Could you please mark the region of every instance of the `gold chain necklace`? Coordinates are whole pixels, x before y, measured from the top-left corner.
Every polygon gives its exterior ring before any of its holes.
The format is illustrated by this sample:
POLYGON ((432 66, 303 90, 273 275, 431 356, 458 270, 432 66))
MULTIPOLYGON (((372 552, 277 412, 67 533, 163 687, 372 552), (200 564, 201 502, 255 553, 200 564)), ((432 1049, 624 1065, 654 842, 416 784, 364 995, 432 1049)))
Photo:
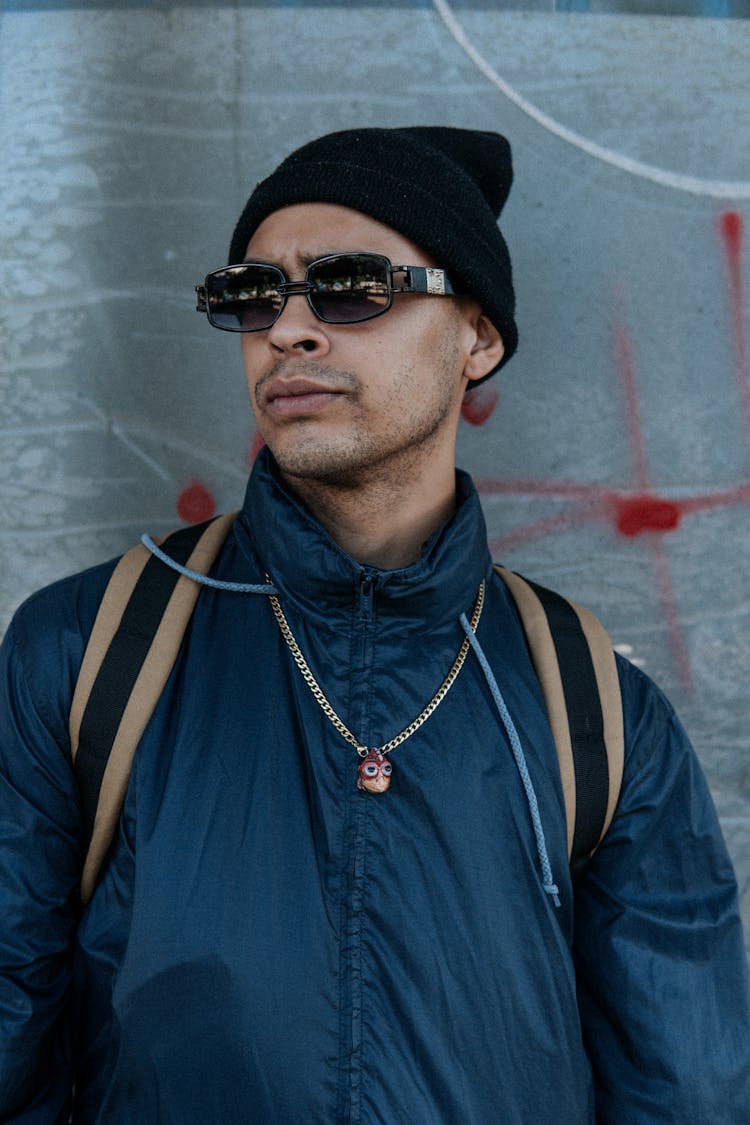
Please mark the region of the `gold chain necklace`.
MULTIPOLYGON (((361 760, 358 771, 358 788, 375 793, 385 792, 389 786, 393 767, 385 756, 405 741, 422 726, 446 696, 456 679, 464 663, 470 647, 469 637, 465 637, 451 668, 435 694, 419 715, 398 734, 379 748, 364 746, 347 727, 333 708, 314 676, 292 632, 276 595, 270 594, 269 599, 282 635, 310 691, 328 719, 345 740, 355 747, 361 760)), ((479 587, 470 623, 471 632, 476 632, 484 605, 485 583, 483 579, 479 587)), ((266 574, 266 582, 270 585, 271 579, 266 574)))

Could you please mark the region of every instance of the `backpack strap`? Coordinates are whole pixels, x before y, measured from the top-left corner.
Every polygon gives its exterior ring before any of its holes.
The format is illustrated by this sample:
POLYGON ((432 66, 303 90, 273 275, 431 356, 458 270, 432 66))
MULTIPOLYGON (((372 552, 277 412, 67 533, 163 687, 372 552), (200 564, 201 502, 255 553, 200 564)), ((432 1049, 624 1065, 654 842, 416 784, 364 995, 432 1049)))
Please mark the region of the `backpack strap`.
MULTIPOLYGON (((164 565, 141 543, 122 556, 109 581, 86 648, 71 707, 69 723, 72 756, 79 786, 87 852, 82 875, 81 900, 88 903, 115 835, 135 751, 173 667, 201 587, 196 582, 164 565)), ((234 517, 232 513, 200 525, 179 529, 161 543, 175 561, 205 575, 221 549, 234 517)))
POLYGON ((596 617, 584 608, 500 566, 494 566, 516 604, 527 639, 532 661, 541 685, 558 756, 566 810, 569 858, 574 875, 597 848, 612 821, 622 782, 624 747, 622 703, 614 653, 606 632, 596 617))

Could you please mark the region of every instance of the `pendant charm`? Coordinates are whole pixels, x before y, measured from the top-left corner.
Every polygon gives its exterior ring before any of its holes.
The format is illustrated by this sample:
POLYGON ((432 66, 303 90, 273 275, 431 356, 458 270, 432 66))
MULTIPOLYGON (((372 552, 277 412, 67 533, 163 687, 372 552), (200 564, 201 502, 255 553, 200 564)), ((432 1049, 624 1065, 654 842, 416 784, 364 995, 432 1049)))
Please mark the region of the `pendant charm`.
POLYGON ((390 785, 392 770, 391 764, 379 749, 370 748, 360 762, 358 770, 358 778, 357 787, 371 793, 384 793, 390 785))

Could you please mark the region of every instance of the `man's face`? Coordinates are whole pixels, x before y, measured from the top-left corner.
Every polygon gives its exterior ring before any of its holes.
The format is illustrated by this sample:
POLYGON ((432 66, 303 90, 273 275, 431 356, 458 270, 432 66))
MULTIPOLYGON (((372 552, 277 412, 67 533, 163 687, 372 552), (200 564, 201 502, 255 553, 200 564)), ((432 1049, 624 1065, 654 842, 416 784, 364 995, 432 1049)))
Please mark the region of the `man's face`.
MULTIPOLYGON (((453 460, 456 428, 466 381, 464 368, 472 334, 467 300, 397 293, 391 309, 376 319, 351 325, 331 325, 317 320, 305 297, 291 296, 273 327, 241 336, 242 353, 251 399, 260 432, 286 476, 355 487, 359 479, 410 471, 433 458, 453 460)), ((387 256, 394 265, 440 266, 404 237, 370 217, 337 204, 297 204, 272 213, 256 230, 247 248, 246 258, 280 265, 289 280, 302 280, 309 261, 338 252, 370 251, 387 256)))

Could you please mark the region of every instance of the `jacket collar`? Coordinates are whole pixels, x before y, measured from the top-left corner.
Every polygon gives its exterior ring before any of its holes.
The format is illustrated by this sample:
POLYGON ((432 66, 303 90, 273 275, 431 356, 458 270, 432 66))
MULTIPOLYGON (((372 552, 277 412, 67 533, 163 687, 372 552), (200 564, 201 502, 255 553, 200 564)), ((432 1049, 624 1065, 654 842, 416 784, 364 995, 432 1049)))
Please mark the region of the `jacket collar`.
POLYGON ((361 602, 363 591, 372 591, 373 606, 378 619, 392 617, 419 627, 433 626, 471 611, 480 581, 490 573, 491 565, 484 520, 478 496, 469 475, 457 469, 457 508, 455 515, 425 542, 419 560, 405 568, 386 570, 361 565, 342 550, 300 501, 284 485, 270 452, 265 447, 257 457, 247 488, 244 504, 234 528, 241 548, 262 573, 267 572, 285 602, 293 601, 306 616, 330 621, 331 616, 349 617, 361 602))

